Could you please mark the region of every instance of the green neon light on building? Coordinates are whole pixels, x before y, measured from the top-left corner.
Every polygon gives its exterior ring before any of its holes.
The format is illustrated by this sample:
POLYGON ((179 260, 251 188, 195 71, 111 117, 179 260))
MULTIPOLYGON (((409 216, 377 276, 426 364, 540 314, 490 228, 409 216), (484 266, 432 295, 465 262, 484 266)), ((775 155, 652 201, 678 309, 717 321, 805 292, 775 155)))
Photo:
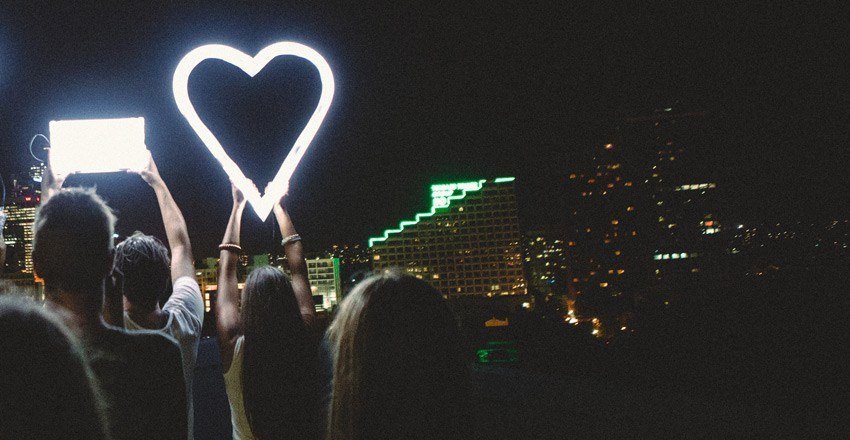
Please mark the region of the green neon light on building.
POLYGON ((412 226, 418 224, 422 219, 430 217, 436 214, 439 209, 449 208, 453 200, 460 200, 466 197, 467 193, 481 190, 486 180, 482 179, 477 181, 463 182, 431 185, 432 201, 430 211, 416 214, 413 220, 408 220, 400 222, 399 227, 395 229, 386 229, 381 236, 369 238, 368 243, 369 247, 373 247, 375 243, 386 241, 390 235, 400 233, 408 226, 412 226))
POLYGON ((494 181, 494 183, 502 183, 511 182, 515 180, 515 177, 499 177, 501 178, 496 178, 494 181))

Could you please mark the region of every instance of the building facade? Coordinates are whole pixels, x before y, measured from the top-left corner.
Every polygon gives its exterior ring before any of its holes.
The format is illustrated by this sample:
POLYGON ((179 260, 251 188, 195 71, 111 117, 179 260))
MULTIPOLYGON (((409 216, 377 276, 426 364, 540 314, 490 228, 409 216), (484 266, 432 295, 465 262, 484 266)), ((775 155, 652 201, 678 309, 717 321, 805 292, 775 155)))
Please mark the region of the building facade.
POLYGON ((667 107, 644 116, 618 119, 609 137, 595 145, 585 163, 569 174, 571 217, 567 246, 579 313, 585 316, 598 316, 606 328, 630 328, 632 319, 671 302, 692 283, 699 282, 702 271, 713 258, 723 253, 725 225, 719 207, 718 182, 711 166, 711 141, 704 112, 682 112, 667 107))
POLYGON ((539 230, 527 233, 523 244, 525 265, 529 291, 546 296, 553 295, 570 295, 570 275, 569 260, 567 252, 567 243, 563 233, 539 230))
POLYGON ((386 230, 382 235, 368 239, 375 269, 398 267, 432 284, 447 297, 462 296, 480 296, 489 297, 523 295, 528 294, 522 263, 521 236, 518 224, 514 177, 431 185, 431 210, 414 215, 410 220, 402 221, 398 228, 386 230))
MULTIPOLYGON (((7 195, 7 204, 5 208, 7 219, 4 229, 3 235, 7 248, 6 272, 24 274, 31 276, 33 272, 32 254, 33 226, 36 210, 40 202, 40 186, 35 184, 31 178, 22 180, 15 179, 12 183, 11 190, 7 195)), ((42 168, 34 167, 30 172, 31 175, 42 168)))

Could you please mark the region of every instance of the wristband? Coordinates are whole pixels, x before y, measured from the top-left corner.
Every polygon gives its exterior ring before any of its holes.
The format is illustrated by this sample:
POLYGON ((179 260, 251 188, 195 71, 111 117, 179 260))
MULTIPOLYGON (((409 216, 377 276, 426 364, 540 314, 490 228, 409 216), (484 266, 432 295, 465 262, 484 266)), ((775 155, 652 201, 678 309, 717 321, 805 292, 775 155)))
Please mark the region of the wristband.
POLYGON ((233 243, 223 243, 218 246, 219 250, 223 250, 230 251, 237 253, 241 253, 242 250, 240 245, 233 243))
POLYGON ((301 237, 297 234, 293 234, 282 239, 281 244, 282 246, 286 246, 288 244, 292 242, 299 241, 301 241, 301 237))

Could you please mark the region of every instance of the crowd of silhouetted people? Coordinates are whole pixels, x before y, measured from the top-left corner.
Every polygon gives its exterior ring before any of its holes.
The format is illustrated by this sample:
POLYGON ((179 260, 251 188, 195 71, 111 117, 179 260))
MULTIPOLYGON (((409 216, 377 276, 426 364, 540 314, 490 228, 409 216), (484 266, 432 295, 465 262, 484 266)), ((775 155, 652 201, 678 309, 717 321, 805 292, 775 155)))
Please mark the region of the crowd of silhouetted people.
MULTIPOLYGON (((116 245, 114 241, 115 213, 92 189, 62 188, 65 176, 55 176, 48 167, 43 177, 41 203, 35 218, 32 258, 36 275, 44 281, 44 302, 40 304, 11 284, 0 285, 0 410, 0 439, 193 439, 193 378, 204 317, 204 300, 195 276, 191 246, 184 218, 152 160, 139 174, 156 194, 168 242, 137 232, 116 245)), ((244 196, 232 187, 233 209, 220 246, 220 268, 216 326, 234 439, 274 439, 469 438, 473 436, 469 400, 472 388, 457 321, 440 293, 420 279, 389 270, 366 278, 345 297, 325 335, 318 329, 301 239, 281 202, 274 206, 290 276, 274 266, 254 268, 240 290, 237 275, 244 196)))

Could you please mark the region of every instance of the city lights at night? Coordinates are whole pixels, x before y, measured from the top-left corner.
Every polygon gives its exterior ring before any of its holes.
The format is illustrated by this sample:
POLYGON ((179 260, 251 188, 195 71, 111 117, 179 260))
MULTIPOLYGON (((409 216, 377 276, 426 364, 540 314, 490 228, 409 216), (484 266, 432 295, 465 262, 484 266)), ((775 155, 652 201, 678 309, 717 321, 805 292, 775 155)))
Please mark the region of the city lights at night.
POLYGON ((14 2, 0 7, 0 352, 0 438, 360 439, 838 438, 845 404, 840 383, 850 241, 846 76, 843 14, 824 4, 628 4, 405 2, 340 3, 259 1, 250 3, 14 2))

